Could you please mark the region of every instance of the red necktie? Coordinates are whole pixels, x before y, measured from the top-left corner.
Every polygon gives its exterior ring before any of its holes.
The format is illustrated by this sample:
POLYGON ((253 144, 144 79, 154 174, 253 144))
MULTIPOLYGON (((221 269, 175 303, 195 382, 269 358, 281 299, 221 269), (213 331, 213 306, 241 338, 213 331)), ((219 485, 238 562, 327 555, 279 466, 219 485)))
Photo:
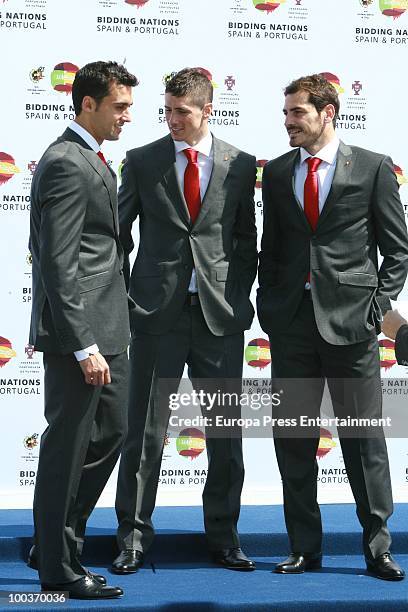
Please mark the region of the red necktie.
POLYGON ((197 160, 198 155, 198 151, 190 148, 182 150, 188 161, 184 175, 184 194, 192 223, 194 223, 199 213, 201 204, 199 173, 199 168, 197 160))
MULTIPOLYGON (((322 160, 315 157, 310 157, 306 160, 308 165, 308 173, 304 185, 304 211, 307 219, 313 231, 315 232, 319 216, 319 198, 318 179, 317 170, 322 160)), ((310 271, 307 277, 307 282, 310 282, 310 271)))
POLYGON ((304 185, 304 211, 307 219, 313 231, 315 232, 319 216, 319 195, 317 169, 322 160, 315 157, 310 157, 306 160, 308 165, 308 173, 304 185))
POLYGON ((105 165, 107 166, 107 162, 104 156, 104 155, 100 149, 97 153, 98 156, 105 165))

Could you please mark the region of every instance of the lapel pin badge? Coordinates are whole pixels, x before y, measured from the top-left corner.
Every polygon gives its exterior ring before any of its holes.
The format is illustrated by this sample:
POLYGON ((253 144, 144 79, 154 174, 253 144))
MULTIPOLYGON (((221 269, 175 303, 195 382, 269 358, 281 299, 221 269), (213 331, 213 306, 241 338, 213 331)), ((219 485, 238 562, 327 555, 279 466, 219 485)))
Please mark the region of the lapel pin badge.
POLYGON ((345 163, 346 166, 349 166, 351 163, 348 159, 345 163))
POLYGON ((230 155, 226 154, 224 156, 224 161, 228 161, 229 160, 229 156, 230 155))

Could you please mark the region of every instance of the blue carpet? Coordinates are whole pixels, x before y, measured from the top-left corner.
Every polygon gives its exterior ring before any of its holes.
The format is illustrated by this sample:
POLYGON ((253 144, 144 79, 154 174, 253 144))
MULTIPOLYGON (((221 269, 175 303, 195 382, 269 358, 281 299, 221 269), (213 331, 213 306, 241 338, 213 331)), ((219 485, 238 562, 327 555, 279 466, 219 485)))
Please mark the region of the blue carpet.
MULTIPOLYGON (((109 577, 109 583, 123 587, 125 594, 122 599, 103 602, 70 601, 63 604, 8 604, 9 592, 40 592, 37 573, 25 566, 24 561, 29 546, 32 529, 32 516, 30 510, 0 511, 0 610, 47 610, 54 609, 143 611, 147 610, 199 612, 230 610, 274 611, 278 610, 315 612, 328 610, 332 612, 343 611, 376 612, 383 611, 408 612, 408 580, 392 583, 379 580, 367 575, 361 551, 361 531, 352 505, 327 505, 321 507, 325 534, 324 541, 324 569, 295 576, 284 576, 271 573, 275 564, 286 554, 288 547, 281 506, 243 506, 239 527, 243 548, 257 563, 257 571, 248 573, 233 572, 216 567, 209 562, 205 541, 202 534, 202 510, 198 507, 158 508, 155 513, 156 540, 143 569, 136 574, 128 576, 112 576, 107 569, 116 551, 114 542, 115 516, 112 509, 97 509, 90 518, 84 560, 90 569, 102 571, 109 577)), ((408 505, 398 504, 389 524, 393 535, 393 550, 403 568, 408 571, 408 505)))

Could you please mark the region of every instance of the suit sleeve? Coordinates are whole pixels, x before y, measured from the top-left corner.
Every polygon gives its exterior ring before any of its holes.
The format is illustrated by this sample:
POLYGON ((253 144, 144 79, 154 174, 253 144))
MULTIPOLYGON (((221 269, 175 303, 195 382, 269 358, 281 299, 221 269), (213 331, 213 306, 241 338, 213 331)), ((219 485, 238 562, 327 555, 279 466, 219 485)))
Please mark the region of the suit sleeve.
POLYGON ((262 180, 263 220, 263 230, 261 244, 261 250, 259 256, 259 268, 258 272, 259 288, 258 295, 267 291, 269 287, 275 285, 277 281, 276 264, 279 252, 279 225, 273 199, 272 178, 272 169, 269 163, 264 168, 262 180))
POLYGON ((64 355, 95 344, 95 338, 89 326, 77 279, 80 246, 87 206, 87 182, 82 170, 69 156, 64 156, 49 164, 39 181, 39 191, 42 204, 41 215, 41 226, 39 234, 39 255, 42 280, 50 308, 54 325, 64 355))
POLYGON ((236 267, 238 272, 240 281, 249 297, 254 280, 256 276, 258 256, 257 251, 257 233, 255 215, 254 190, 256 177, 256 158, 250 155, 250 162, 248 165, 248 171, 245 175, 239 207, 234 229, 234 237, 236 240, 236 246, 234 254, 236 267))
POLYGON ((407 276, 408 264, 408 238, 403 209, 398 190, 398 184, 394 170, 392 160, 388 157, 384 157, 378 171, 373 195, 376 236, 378 246, 383 259, 378 275, 378 286, 376 297, 378 303, 383 313, 391 309, 390 299, 395 300, 402 289, 407 276))
POLYGON ((408 365, 408 325, 402 325, 398 331, 396 336, 395 343, 395 351, 396 357, 398 364, 403 365, 408 365))
POLYGON ((140 200, 137 182, 137 177, 136 164, 130 158, 132 153, 128 151, 122 171, 122 179, 118 194, 119 225, 120 229, 120 239, 124 252, 124 265, 123 263, 124 276, 127 290, 129 290, 130 276, 130 262, 129 255, 132 251, 134 247, 134 242, 132 236, 132 226, 140 211, 140 200))

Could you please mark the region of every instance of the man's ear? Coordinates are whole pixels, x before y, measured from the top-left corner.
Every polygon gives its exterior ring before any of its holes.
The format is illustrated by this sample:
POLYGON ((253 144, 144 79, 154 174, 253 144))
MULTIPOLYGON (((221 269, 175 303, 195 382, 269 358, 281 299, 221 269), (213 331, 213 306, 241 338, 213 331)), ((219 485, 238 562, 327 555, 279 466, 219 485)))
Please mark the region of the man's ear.
POLYGON ((205 104, 203 108, 203 114, 204 118, 208 118, 211 116, 213 108, 213 106, 211 102, 209 102, 205 104))
POLYGON ((88 95, 83 98, 81 106, 82 111, 87 113, 96 111, 95 110, 97 105, 95 99, 88 95))
POLYGON ((329 123, 333 121, 335 116, 335 109, 334 105, 330 104, 329 104, 324 107, 323 111, 324 117, 324 123, 329 123))

